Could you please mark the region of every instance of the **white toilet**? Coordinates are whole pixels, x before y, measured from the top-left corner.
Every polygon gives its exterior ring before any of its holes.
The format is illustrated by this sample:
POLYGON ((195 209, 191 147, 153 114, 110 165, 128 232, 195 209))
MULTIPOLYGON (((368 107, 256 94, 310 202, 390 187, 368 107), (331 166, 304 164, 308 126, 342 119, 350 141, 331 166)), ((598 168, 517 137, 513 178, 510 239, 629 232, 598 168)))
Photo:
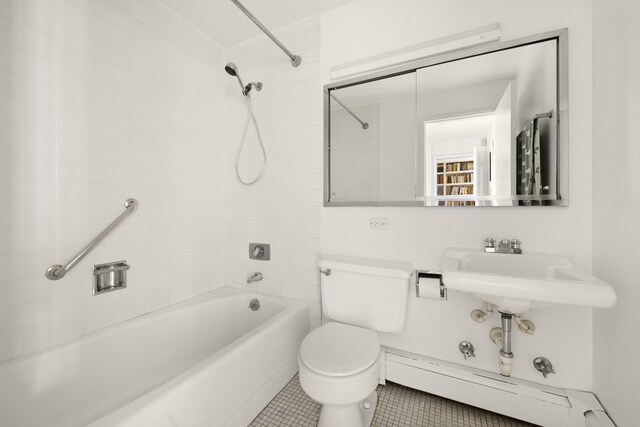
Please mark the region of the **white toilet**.
POLYGON ((343 256, 326 256, 320 260, 322 305, 325 323, 306 336, 301 345, 298 358, 300 383, 305 392, 313 399, 322 404, 318 427, 370 427, 377 402, 376 390, 380 374, 380 345, 376 331, 394 333, 400 333, 404 327, 410 280, 414 272, 414 267, 407 263, 343 256))

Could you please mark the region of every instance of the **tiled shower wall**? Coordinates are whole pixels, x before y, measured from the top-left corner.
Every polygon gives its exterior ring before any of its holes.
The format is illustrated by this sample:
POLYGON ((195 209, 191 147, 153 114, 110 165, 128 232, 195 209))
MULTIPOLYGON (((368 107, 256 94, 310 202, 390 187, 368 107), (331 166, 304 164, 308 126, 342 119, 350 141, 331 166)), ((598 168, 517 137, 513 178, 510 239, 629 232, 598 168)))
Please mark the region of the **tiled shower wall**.
MULTIPOLYGON (((150 0, 0 0, 0 362, 138 315, 224 284, 222 200, 226 183, 221 162, 229 162, 220 152, 222 92, 222 49, 157 2, 150 0), (52 283, 43 276, 47 266, 66 262, 122 211, 126 198, 137 197, 141 207, 64 279, 52 283), (91 264, 126 259, 131 266, 128 289, 96 297, 91 296, 91 264)), ((307 211, 310 198, 302 189, 292 188, 273 204, 295 205, 301 219, 287 218, 280 232, 293 233, 319 221, 319 209, 307 211)), ((251 229, 267 237, 272 230, 263 226, 279 223, 272 208, 267 216, 246 217, 251 229)), ((296 135, 282 131, 283 119, 276 134, 281 140, 278 148, 285 152, 296 135)), ((296 242, 317 255, 317 225, 309 240, 296 242)), ((276 151, 268 185, 279 188, 278 160, 276 151)), ((238 213, 253 198, 234 193, 238 213)), ((298 114, 279 97, 267 99, 285 107, 289 118, 298 114)), ((287 261, 299 263, 304 272, 307 258, 299 254, 287 261)), ((308 178, 303 164, 289 179, 308 178)), ((297 159, 306 159, 306 150, 289 154, 297 159)), ((284 251, 276 244, 278 261, 284 251)), ((319 189, 319 180, 308 179, 319 189)), ((266 117, 267 103, 260 108, 266 117)), ((264 93, 274 92, 272 85, 264 93)))
MULTIPOLYGON (((265 87, 260 92, 252 91, 252 97, 268 157, 268 167, 262 180, 252 186, 244 186, 236 180, 233 166, 246 118, 247 105, 234 78, 228 77, 225 89, 225 144, 226 210, 227 286, 254 289, 276 295, 310 301, 312 327, 320 323, 320 294, 317 262, 320 250, 320 227, 322 148, 322 98, 320 78, 320 17, 314 17, 274 31, 275 35, 293 52, 302 56, 302 65, 294 69, 285 55, 264 35, 227 50, 226 59, 237 64, 244 81, 261 81, 265 87), (262 242, 271 244, 272 258, 270 262, 248 260, 248 246, 249 242, 262 242), (246 277, 257 271, 264 273, 264 280, 247 286, 246 277)), ((250 127, 245 149, 240 161, 240 172, 245 180, 254 178, 261 168, 262 158, 258 145, 255 129, 250 127)))

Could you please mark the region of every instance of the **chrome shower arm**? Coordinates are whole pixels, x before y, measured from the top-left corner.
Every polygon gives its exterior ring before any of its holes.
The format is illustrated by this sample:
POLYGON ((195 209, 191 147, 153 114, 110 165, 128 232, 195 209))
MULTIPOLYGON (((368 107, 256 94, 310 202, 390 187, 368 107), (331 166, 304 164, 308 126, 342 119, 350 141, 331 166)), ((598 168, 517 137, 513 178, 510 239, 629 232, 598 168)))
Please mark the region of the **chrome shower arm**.
POLYGON ((301 62, 301 58, 299 55, 295 55, 284 46, 263 24, 243 5, 237 0, 231 0, 240 10, 262 30, 291 60, 292 67, 298 67, 301 62))

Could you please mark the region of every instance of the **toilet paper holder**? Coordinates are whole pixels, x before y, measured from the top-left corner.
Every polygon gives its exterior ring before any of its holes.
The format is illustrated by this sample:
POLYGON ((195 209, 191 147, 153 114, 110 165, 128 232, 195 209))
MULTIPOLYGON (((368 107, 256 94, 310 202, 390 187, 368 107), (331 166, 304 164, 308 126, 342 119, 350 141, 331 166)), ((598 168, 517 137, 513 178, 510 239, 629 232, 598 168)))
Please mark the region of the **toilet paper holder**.
POLYGON ((440 287, 440 300, 447 300, 447 289, 443 282, 442 273, 437 271, 421 270, 417 270, 416 273, 415 289, 416 293, 416 297, 420 298, 419 282, 420 278, 438 279, 440 287))

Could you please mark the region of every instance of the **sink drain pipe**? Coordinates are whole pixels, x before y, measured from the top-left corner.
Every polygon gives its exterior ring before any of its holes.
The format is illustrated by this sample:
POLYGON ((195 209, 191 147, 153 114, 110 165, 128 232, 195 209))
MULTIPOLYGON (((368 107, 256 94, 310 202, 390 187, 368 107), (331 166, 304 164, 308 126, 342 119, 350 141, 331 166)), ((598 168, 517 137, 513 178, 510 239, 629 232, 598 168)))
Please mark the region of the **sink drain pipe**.
POLYGON ((500 374, 507 377, 511 375, 513 354, 511 351, 511 338, 512 314, 501 313, 502 339, 502 348, 500 351, 500 374))
POLYGON ((501 316, 501 328, 493 328, 490 332, 490 338, 500 349, 499 353, 500 355, 499 366, 501 375, 507 377, 511 376, 512 366, 512 360, 514 356, 511 350, 511 331, 513 314, 500 312, 501 316))

